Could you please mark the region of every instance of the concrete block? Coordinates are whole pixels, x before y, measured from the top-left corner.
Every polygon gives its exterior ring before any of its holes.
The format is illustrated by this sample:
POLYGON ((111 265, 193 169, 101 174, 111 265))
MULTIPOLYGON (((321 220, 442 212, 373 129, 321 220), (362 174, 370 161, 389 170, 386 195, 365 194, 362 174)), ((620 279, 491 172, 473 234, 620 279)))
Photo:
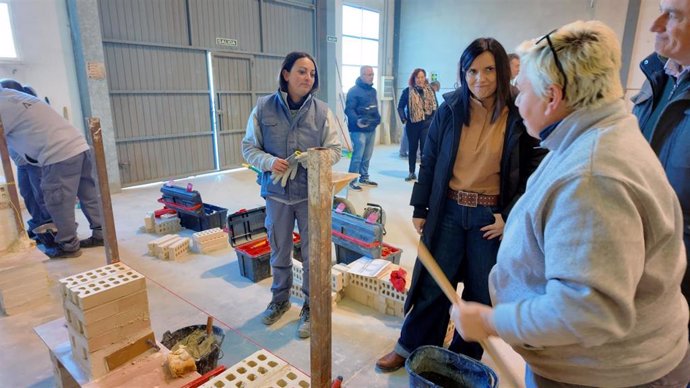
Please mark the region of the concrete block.
POLYGON ((137 292, 145 289, 146 285, 144 276, 133 270, 123 272, 119 272, 111 276, 73 287, 68 290, 68 296, 73 303, 86 310, 97 306, 137 292))
POLYGON ((190 243, 190 239, 185 237, 186 238, 180 238, 166 248, 167 251, 166 254, 168 260, 174 260, 176 261, 181 259, 186 256, 189 252, 190 243))

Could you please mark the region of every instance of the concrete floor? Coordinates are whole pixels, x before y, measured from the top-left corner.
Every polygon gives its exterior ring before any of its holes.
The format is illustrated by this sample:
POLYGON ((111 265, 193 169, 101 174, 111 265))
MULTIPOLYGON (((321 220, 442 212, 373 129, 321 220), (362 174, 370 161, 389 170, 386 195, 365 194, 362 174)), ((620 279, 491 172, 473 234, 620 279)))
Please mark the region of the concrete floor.
MULTIPOLYGON (((221 250, 208 255, 192 254, 183 262, 167 262, 148 256, 146 243, 157 236, 141 231, 145 212, 159 208, 160 184, 126 190, 112 196, 121 260, 147 277, 152 326, 158 341, 166 330, 174 330, 188 325, 205 323, 207 314, 213 316, 226 333, 222 348, 224 356, 218 363, 230 366, 261 348, 267 349, 308 374, 310 367, 309 341, 296 338, 296 329, 301 301, 293 300, 293 308, 278 322, 269 328, 261 324, 259 316, 270 299, 270 278, 255 284, 240 276, 236 256, 232 249, 221 250)), ((376 371, 374 365, 376 359, 391 350, 398 337, 403 319, 384 315, 345 298, 333 311, 332 375, 343 375, 346 387, 408 387, 408 373, 403 369, 386 375, 376 371)), ((57 298, 31 311, 12 316, 0 317, 0 387, 54 387, 51 363, 46 348, 32 331, 33 327, 60 317, 63 311, 57 298)), ((348 197, 360 213, 368 201, 382 205, 387 215, 385 242, 403 249, 401 265, 411 271, 416 255, 416 235, 411 224, 412 208, 408 205, 412 184, 403 180, 407 173, 407 161, 398 157, 398 145, 376 147, 370 169, 370 178, 380 183, 378 188, 366 188, 361 192, 349 192, 348 197)), ((176 181, 182 186, 191 181, 205 202, 226 208, 231 212, 263 206, 254 172, 243 170, 176 181)), ((45 260, 46 268, 55 279, 104 265, 105 260, 103 248, 86 249, 80 258, 63 260, 45 260)), ((524 361, 505 344, 499 340, 494 343, 520 380, 524 375, 524 361)), ((88 237, 88 223, 78 211, 79 232, 82 237, 88 237)), ((344 158, 334 169, 346 172, 350 160, 344 158)), ((493 361, 485 355, 484 362, 491 366, 493 361)), ((192 231, 183 230, 180 235, 191 236, 192 231)), ((501 383, 501 387, 510 388, 511 384, 501 383)), ((37 251, 22 254, 41 255, 37 251)))

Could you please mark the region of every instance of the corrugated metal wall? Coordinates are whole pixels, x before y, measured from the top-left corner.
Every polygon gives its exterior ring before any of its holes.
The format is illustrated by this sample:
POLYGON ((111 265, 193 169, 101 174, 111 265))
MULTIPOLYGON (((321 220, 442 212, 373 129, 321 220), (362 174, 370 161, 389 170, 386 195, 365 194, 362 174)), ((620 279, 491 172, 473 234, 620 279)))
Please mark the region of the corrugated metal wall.
POLYGON ((277 76, 284 54, 297 50, 313 53, 315 49, 315 8, 312 0, 100 0, 99 5, 107 70, 121 177, 124 186, 185 176, 208 171, 239 166, 242 161, 240 146, 249 114, 259 96, 274 92, 277 88, 277 76), (215 93, 217 119, 214 127, 211 103, 211 93, 215 93), (209 85, 209 68, 213 69, 213 85, 209 85), (225 45, 234 40, 238 44, 232 48, 225 45))

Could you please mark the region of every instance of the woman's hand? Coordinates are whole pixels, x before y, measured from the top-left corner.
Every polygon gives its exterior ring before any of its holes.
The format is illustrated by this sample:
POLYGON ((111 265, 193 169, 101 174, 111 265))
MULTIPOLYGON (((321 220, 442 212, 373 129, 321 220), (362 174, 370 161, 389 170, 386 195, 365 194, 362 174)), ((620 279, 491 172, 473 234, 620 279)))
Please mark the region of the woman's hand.
POLYGON ((485 232, 483 238, 487 239, 502 238, 504 228, 505 224, 501 214, 499 213, 494 213, 495 220, 494 224, 487 225, 480 229, 480 231, 485 232))
POLYGON ((451 318, 454 322, 456 331, 467 341, 476 342, 487 339, 490 336, 496 336, 498 335, 493 324, 493 308, 479 303, 471 302, 463 302, 460 305, 454 304, 451 309, 451 318))
POLYGON ((418 234, 421 235, 423 230, 424 225, 426 221, 426 219, 422 218, 413 218, 412 222, 413 222, 414 227, 418 234))
POLYGON ((288 170, 287 169, 289 165, 289 163, 285 160, 280 158, 276 158, 273 162, 271 166, 271 171, 274 173, 283 173, 288 170))

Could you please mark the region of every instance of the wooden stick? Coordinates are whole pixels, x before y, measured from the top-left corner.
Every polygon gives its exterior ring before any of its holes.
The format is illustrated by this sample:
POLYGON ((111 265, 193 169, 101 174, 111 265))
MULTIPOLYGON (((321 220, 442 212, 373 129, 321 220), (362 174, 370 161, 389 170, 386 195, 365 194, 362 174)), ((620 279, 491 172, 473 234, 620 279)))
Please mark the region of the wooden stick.
POLYGON ((100 119, 96 118, 89 118, 88 122, 93 144, 94 158, 96 165, 97 180, 100 197, 101 212, 103 225, 102 225, 104 237, 106 260, 107 264, 117 263, 120 262, 119 251, 116 234, 108 178, 108 172, 107 172, 100 119))
MULTIPOLYGON (((420 239, 418 246, 418 255, 419 259, 444 293, 449 300, 459 308, 463 307, 464 303, 439 266, 424 243, 420 239)), ((494 361, 501 374, 513 385, 517 388, 521 386, 517 378, 507 366, 504 359, 498 353, 493 345, 488 339, 478 341, 484 349, 494 361)))
POLYGON ((207 319, 206 328, 206 332, 207 336, 210 336, 213 332, 213 318, 212 316, 208 316, 207 319))
POLYGON ((332 359, 331 282, 331 241, 332 219, 331 211, 333 197, 330 155, 331 151, 325 148, 310 148, 308 156, 308 236, 301 236, 309 239, 309 277, 310 293, 309 297, 311 325, 310 350, 311 380, 311 387, 318 388, 328 388, 331 384, 332 359))
POLYGON ((4 133, 4 127, 0 118, 0 156, 2 161, 3 171, 4 174, 10 201, 13 211, 12 211, 19 238, 21 238, 24 233, 25 235, 25 230, 22 218, 19 199, 17 191, 17 186, 14 177, 13 171, 11 166, 9 152, 4 133))

